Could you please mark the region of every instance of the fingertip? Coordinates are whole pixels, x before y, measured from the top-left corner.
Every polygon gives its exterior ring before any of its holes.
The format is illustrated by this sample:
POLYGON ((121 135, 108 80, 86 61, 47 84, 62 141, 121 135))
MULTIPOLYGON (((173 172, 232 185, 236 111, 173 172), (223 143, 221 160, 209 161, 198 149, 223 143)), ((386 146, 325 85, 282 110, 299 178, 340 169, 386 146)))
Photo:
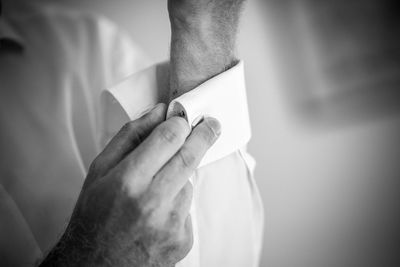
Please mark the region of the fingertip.
POLYGON ((174 116, 168 119, 170 120, 170 121, 177 124, 177 127, 184 132, 186 136, 188 136, 191 130, 191 128, 189 124, 186 119, 183 118, 179 116, 174 116))

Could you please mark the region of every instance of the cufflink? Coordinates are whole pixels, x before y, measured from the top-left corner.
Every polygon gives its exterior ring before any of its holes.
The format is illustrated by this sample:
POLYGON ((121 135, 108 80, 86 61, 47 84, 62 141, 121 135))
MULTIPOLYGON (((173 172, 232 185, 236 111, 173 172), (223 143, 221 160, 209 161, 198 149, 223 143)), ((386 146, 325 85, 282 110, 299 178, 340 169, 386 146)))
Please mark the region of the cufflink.
POLYGON ((188 113, 185 108, 180 102, 176 101, 172 101, 169 106, 167 112, 167 119, 172 118, 170 117, 178 116, 184 118, 192 129, 198 125, 206 116, 204 115, 200 115, 196 117, 190 122, 188 117, 188 113))

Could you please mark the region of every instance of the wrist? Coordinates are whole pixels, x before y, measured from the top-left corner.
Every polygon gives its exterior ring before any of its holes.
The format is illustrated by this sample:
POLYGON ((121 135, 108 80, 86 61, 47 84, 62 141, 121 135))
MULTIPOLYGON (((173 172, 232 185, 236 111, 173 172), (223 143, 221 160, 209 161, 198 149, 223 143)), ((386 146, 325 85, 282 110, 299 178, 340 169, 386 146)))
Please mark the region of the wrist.
POLYGON ((83 237, 79 231, 79 226, 74 227, 70 224, 58 242, 48 254, 39 266, 40 267, 52 267, 54 266, 59 267, 82 266, 90 266, 90 258, 93 253, 94 247, 91 238, 83 237))
POLYGON ((79 249, 69 246, 64 240, 60 240, 53 249, 49 252, 45 258, 38 267, 66 267, 79 265, 80 266, 87 266, 82 259, 83 254, 80 252, 78 252, 79 249))
POLYGON ((189 25, 183 26, 181 25, 172 27, 171 44, 170 79, 170 86, 172 91, 177 91, 174 96, 180 95, 194 88, 205 81, 225 71, 237 63, 235 52, 235 47, 236 31, 226 31, 220 28, 216 29, 211 28, 207 25, 189 25))
POLYGON ((235 55, 235 43, 241 10, 243 6, 244 0, 186 0, 180 1, 169 0, 168 4, 171 26, 171 49, 170 72, 170 98, 174 98, 188 91, 193 89, 200 84, 228 69, 237 63, 235 55))
POLYGON ((185 45, 191 49, 191 51, 204 54, 215 54, 224 52, 224 54, 233 53, 235 46, 238 25, 238 21, 232 18, 228 19, 217 18, 212 16, 211 14, 204 14, 204 15, 185 18, 180 18, 170 19, 171 23, 171 41, 172 45, 179 42, 185 45))

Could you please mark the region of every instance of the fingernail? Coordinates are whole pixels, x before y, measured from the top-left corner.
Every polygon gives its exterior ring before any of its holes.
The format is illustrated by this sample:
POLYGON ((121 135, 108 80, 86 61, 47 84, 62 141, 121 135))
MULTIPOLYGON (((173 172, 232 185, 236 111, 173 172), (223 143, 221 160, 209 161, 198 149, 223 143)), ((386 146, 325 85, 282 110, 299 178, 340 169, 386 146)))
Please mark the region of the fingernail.
POLYGON ((211 117, 208 117, 204 119, 207 120, 207 121, 209 125, 213 131, 216 137, 219 137, 221 133, 221 125, 218 120, 215 120, 217 119, 211 117))

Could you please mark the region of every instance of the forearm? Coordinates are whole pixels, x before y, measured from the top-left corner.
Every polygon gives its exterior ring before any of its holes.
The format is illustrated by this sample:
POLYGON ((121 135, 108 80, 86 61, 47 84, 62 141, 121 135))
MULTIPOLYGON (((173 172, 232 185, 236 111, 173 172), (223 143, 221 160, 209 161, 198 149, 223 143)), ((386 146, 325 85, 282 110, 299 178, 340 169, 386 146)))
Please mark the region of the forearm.
POLYGON ((235 65, 237 61, 235 54, 235 47, 239 16, 243 1, 223 0, 219 0, 209 6, 207 10, 203 10, 201 14, 174 14, 170 16, 172 32, 171 39, 170 82, 170 93, 172 99, 194 88, 205 81, 235 65))

